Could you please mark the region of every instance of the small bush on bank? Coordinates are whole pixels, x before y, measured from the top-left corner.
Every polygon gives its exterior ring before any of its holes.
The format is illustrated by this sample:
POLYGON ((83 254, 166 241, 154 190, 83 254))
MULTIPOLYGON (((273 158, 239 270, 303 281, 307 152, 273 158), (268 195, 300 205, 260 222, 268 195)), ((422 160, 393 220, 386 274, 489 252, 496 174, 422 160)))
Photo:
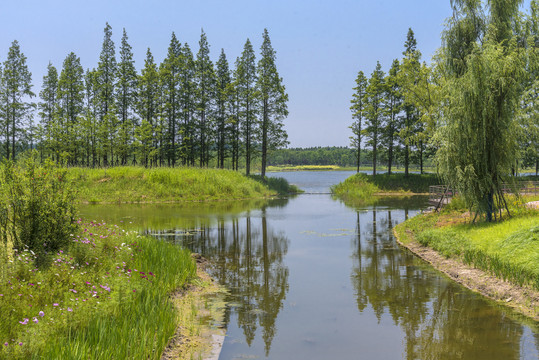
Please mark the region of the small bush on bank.
POLYGON ((58 167, 49 160, 40 165, 37 159, 37 152, 31 152, 28 156, 15 163, 9 161, 4 163, 0 167, 0 236, 5 247, 11 246, 20 251, 27 248, 36 254, 39 266, 45 263, 47 255, 68 247, 71 237, 77 230, 75 223, 76 214, 73 191, 66 177, 66 170, 58 167))
POLYGON ((379 174, 375 176, 367 175, 368 181, 376 185, 381 191, 388 192, 395 192, 393 191, 402 192, 425 193, 429 192, 429 186, 434 185, 439 185, 440 181, 437 175, 432 173, 424 174, 417 174, 411 173, 406 176, 402 173, 395 173, 391 174, 379 174))

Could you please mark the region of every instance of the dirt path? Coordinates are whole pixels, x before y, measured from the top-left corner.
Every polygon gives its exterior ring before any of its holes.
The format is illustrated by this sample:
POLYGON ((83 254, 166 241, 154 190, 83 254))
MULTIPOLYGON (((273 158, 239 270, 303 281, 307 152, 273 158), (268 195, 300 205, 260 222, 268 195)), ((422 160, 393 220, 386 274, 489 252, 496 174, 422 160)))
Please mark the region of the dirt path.
POLYGON ((422 246, 414 240, 408 244, 401 243, 395 231, 394 232, 398 243, 429 263, 435 268, 444 273, 452 279, 468 288, 502 304, 508 306, 525 315, 539 322, 539 291, 535 290, 528 286, 521 287, 495 277, 484 271, 472 267, 454 259, 449 259, 430 248, 422 246))

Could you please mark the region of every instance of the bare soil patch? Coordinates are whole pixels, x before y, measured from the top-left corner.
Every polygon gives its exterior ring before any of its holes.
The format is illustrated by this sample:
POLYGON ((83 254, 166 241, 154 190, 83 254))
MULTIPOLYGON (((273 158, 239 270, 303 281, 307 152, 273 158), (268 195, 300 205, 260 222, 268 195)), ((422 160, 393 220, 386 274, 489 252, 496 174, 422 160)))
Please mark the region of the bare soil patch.
POLYGON ((539 201, 534 201, 532 202, 528 202, 526 205, 528 208, 535 209, 539 210, 539 201))

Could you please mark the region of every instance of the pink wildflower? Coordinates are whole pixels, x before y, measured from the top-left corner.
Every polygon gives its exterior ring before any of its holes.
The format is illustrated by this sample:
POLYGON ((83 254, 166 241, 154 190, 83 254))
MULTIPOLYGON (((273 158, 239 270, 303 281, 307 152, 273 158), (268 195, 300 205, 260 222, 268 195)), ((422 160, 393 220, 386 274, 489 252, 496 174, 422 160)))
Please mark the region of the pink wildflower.
POLYGON ((44 317, 44 315, 45 315, 43 311, 40 311, 39 314, 39 316, 44 317))

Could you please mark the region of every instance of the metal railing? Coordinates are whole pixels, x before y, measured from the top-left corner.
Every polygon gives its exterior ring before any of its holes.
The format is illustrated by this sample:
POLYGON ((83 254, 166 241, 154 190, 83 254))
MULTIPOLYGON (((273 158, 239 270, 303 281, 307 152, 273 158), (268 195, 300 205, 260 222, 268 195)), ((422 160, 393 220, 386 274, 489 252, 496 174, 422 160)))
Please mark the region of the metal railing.
POLYGON ((515 184, 506 183, 502 184, 502 191, 505 193, 510 193, 514 194, 518 193, 521 195, 539 195, 539 181, 520 181, 515 184))
MULTIPOLYGON (((456 191, 446 185, 434 185, 429 187, 429 203, 437 208, 442 206, 448 204, 456 193, 456 191)), ((539 181, 520 181, 513 184, 509 183, 502 183, 502 191, 506 194, 534 195, 539 195, 539 181)))

